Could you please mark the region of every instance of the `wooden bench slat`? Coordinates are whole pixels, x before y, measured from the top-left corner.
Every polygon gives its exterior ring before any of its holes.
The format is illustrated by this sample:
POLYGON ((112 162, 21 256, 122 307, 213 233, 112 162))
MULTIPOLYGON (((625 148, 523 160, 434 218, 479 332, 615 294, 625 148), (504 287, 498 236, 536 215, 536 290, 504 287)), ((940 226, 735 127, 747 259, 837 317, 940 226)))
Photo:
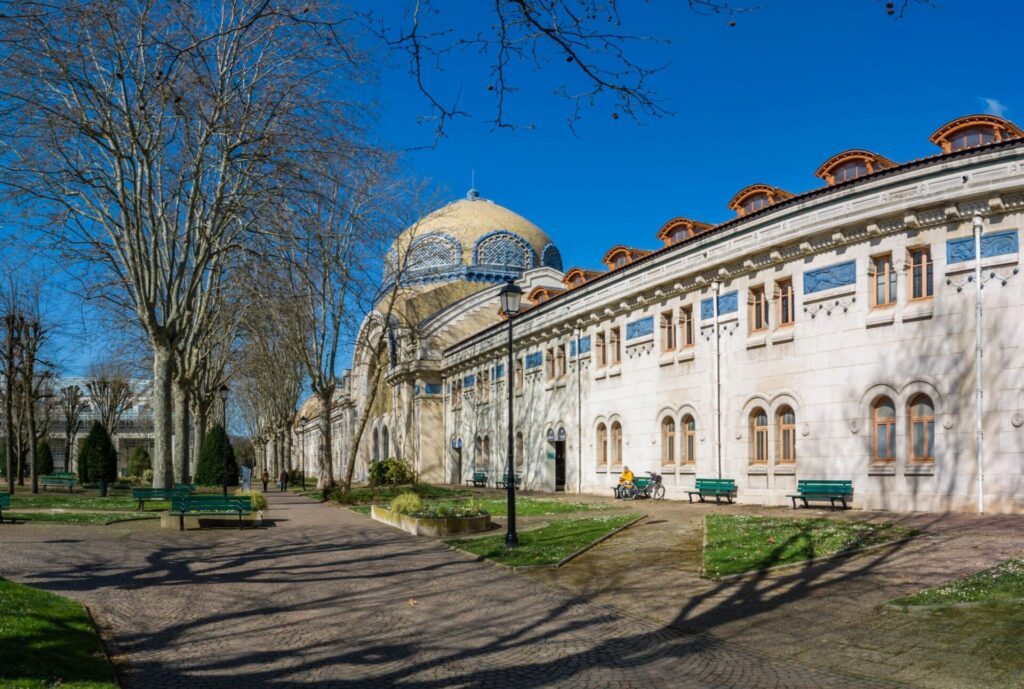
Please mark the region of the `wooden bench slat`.
POLYGON ((697 478, 695 481, 695 489, 687 492, 689 500, 692 504, 694 494, 698 496, 700 502, 704 502, 705 497, 715 497, 716 503, 720 503, 720 498, 725 496, 730 504, 736 492, 736 487, 735 480, 731 479, 721 479, 697 478))
POLYGON ((803 501, 805 507, 809 507, 808 501, 830 501, 831 510, 835 510, 835 501, 839 499, 844 509, 848 508, 847 501, 853 499, 853 482, 849 480, 817 480, 798 480, 796 493, 788 495, 792 499, 793 509, 797 507, 796 503, 798 499, 803 501))

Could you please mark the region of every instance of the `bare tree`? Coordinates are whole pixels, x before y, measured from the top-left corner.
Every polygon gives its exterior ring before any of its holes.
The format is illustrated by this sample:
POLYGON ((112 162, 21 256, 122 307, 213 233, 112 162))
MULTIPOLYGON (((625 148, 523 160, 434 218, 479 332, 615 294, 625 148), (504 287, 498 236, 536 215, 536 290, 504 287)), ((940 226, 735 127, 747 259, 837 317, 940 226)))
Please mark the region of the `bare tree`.
POLYGON ((90 404, 96 409, 101 424, 109 436, 113 437, 120 421, 124 414, 130 407, 135 397, 130 380, 122 366, 111 363, 95 366, 86 384, 89 392, 90 404))
POLYGON ((63 422, 65 441, 65 470, 73 471, 74 452, 77 435, 81 427, 81 415, 88 406, 84 398, 82 389, 77 385, 71 385, 60 388, 57 405, 63 422))
POLYGON ((153 351, 154 399, 154 486, 163 487, 172 480, 170 457, 173 355, 192 327, 203 327, 205 295, 223 275, 222 266, 261 224, 263 213, 300 184, 306 157, 321 149, 340 150, 353 126, 334 79, 357 83, 361 56, 329 9, 298 0, 225 0, 213 8, 158 0, 100 0, 88 3, 59 0, 52 2, 1 2, 0 23, 4 68, 0 73, 0 99, 6 110, 5 182, 19 197, 49 211, 50 228, 67 258, 98 268, 88 274, 105 276, 97 295, 134 314, 153 351))

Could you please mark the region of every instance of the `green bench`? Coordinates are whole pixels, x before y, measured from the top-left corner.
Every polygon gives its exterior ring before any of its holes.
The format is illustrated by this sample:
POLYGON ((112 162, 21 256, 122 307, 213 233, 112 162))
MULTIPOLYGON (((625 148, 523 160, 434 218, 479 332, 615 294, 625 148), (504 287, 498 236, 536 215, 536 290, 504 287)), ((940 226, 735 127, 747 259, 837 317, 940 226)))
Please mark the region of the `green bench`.
POLYGON ((792 498, 793 509, 797 509, 797 499, 803 500, 804 507, 809 507, 808 501, 830 501, 831 509, 834 510, 836 500, 840 501, 844 509, 848 508, 847 501, 852 501, 853 495, 853 488, 852 481, 844 480, 799 480, 797 487, 797 492, 787 496, 792 498))
POLYGON ((11 495, 7 493, 0 493, 0 523, 4 523, 3 514, 3 509, 10 509, 11 499, 11 495))
POLYGON ((179 517, 179 530, 185 530, 185 516, 192 515, 214 515, 237 514, 239 521, 239 529, 243 526, 242 519, 244 515, 253 513, 251 496, 235 496, 209 495, 205 494, 195 495, 176 493, 171 498, 172 504, 170 514, 179 517))
POLYGON ((186 484, 180 484, 172 488, 136 488, 132 489, 132 499, 139 502, 138 510, 142 510, 144 506, 144 501, 163 500, 170 500, 177 495, 188 495, 190 492, 186 484))
POLYGON ((471 478, 466 480, 466 485, 471 485, 475 487, 486 487, 488 478, 488 473, 484 470, 475 470, 473 473, 471 478))
POLYGON ((174 485, 174 490, 182 490, 188 493, 196 493, 196 483, 179 483, 174 485))
POLYGON ((699 497, 700 502, 704 502, 706 497, 715 497, 716 503, 720 503, 720 499, 724 496, 731 505, 736 492, 736 485, 734 479, 719 479, 697 478, 695 482, 695 489, 687 491, 688 497, 691 504, 694 494, 699 497))
POLYGON ((45 489, 49 487, 66 487, 69 492, 73 492, 74 487, 78 485, 78 479, 75 474, 67 472, 58 472, 52 474, 39 477, 39 484, 45 489))
MULTIPOLYGON (((500 476, 496 481, 496 488, 507 488, 508 483, 507 478, 507 473, 502 472, 500 476)), ((522 482, 522 471, 516 471, 514 477, 516 489, 521 488, 522 482)))

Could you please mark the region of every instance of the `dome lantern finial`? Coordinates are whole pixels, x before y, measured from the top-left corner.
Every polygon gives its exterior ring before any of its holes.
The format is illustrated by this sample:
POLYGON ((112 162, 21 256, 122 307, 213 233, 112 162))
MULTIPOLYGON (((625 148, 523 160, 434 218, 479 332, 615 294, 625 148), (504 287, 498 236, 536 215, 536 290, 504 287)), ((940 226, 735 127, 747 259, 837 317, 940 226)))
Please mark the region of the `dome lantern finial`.
POLYGON ((471 169, 471 184, 466 196, 468 200, 474 201, 479 199, 480 195, 478 191, 475 187, 475 169, 471 169))

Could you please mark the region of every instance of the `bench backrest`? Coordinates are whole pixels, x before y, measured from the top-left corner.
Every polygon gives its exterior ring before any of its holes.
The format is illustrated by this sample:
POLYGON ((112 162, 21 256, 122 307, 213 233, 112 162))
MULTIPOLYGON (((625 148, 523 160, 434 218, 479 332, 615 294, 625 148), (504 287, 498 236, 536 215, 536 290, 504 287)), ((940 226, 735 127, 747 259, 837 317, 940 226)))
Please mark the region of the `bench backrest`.
POLYGON ((53 478, 62 478, 73 479, 77 480, 77 475, 72 472, 54 472, 48 475, 53 478))
POLYGON ((40 481, 47 484, 64 485, 73 484, 77 483, 77 479, 72 475, 67 476, 45 475, 39 478, 40 481))
POLYGON ((0 508, 9 508, 11 503, 11 495, 7 493, 0 493, 0 508))
POLYGON ((194 493, 196 490, 196 484, 192 483, 179 483, 174 485, 174 490, 184 490, 190 493, 194 493))
POLYGON ((635 477, 633 482, 637 487, 642 489, 646 488, 651 481, 651 477, 635 477))
POLYGON ((252 512, 252 496, 192 495, 176 493, 172 498, 172 511, 177 512, 210 511, 229 511, 252 512))
POLYGON ((727 491, 732 491, 736 488, 734 479, 723 479, 701 478, 697 478, 695 484, 696 490, 727 491))
POLYGON ((189 494, 188 489, 182 486, 175 486, 173 489, 169 488, 136 488, 132 489, 132 498, 136 500, 151 499, 169 499, 176 495, 185 495, 189 494))
POLYGON ((821 494, 853 494, 853 489, 852 481, 846 480, 799 480, 797 487, 798 493, 821 494))
POLYGON ((486 480, 488 473, 486 470, 475 470, 473 473, 473 480, 486 480))

